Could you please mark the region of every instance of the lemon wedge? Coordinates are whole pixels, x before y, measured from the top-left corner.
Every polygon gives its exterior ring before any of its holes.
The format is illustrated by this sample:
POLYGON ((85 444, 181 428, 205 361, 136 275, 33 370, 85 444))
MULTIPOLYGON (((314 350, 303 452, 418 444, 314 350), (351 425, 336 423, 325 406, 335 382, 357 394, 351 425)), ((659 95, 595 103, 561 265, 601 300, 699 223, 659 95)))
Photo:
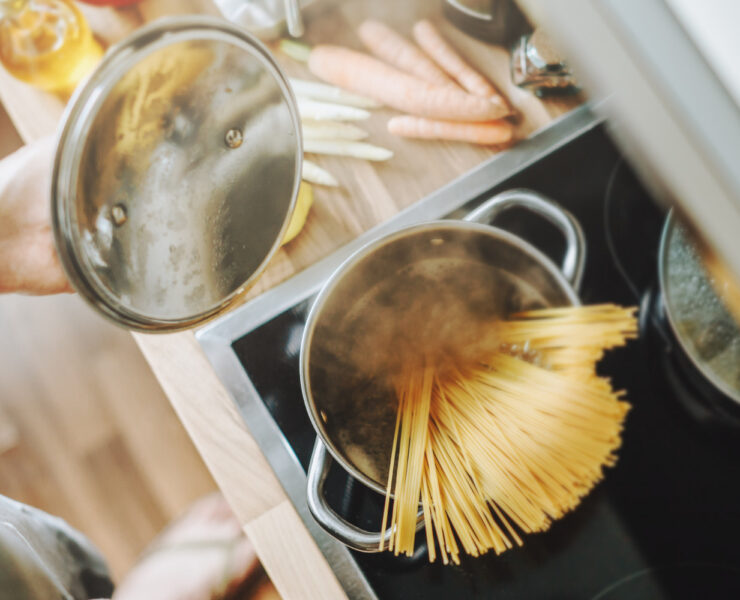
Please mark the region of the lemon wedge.
POLYGON ((282 241, 283 246, 295 238, 303 228, 305 224, 311 207, 313 203, 313 190, 310 184, 305 182, 301 182, 299 189, 296 203, 289 225, 282 241))

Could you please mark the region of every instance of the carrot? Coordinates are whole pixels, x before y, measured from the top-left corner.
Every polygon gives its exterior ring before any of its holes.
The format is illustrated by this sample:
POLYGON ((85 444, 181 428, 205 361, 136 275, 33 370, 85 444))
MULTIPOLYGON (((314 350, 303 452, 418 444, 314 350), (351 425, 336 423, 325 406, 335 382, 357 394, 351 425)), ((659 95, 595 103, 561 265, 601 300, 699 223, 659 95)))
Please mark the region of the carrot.
POLYGON ((495 102, 506 104, 505 100, 490 82, 466 63, 465 61, 445 39, 433 24, 427 20, 421 20, 413 26, 413 36, 421 48, 447 73, 460 83, 463 88, 472 94, 483 97, 489 97, 495 102))
POLYGON ((472 123, 459 122, 429 119, 412 116, 398 116, 390 119, 387 126, 390 133, 404 137, 460 141, 483 145, 494 145, 506 143, 512 139, 513 127, 508 121, 502 120, 472 123))
POLYGON ((372 98, 384 104, 405 112, 431 118, 460 121, 488 121, 505 116, 510 113, 507 106, 493 103, 490 99, 474 96, 450 85, 436 86, 400 71, 366 54, 338 46, 328 45, 317 45, 310 52, 307 65, 313 74, 329 83, 372 98))
POLYGON ((446 74, 415 45, 381 22, 369 18, 361 24, 357 31, 362 42, 369 51, 380 59, 420 79, 436 85, 448 85, 453 83, 446 74))

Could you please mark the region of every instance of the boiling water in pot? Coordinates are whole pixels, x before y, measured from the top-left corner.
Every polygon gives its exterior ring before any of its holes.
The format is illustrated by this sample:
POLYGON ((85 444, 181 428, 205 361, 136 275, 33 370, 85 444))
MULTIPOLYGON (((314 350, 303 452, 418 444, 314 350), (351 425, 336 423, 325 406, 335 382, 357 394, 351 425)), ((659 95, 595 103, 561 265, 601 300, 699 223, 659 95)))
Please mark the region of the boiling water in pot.
POLYGON ((418 361, 422 355, 435 362, 435 368, 444 368, 445 363, 469 360, 498 344, 490 335, 490 323, 516 311, 543 307, 549 304, 543 295, 522 277, 491 265, 463 258, 436 257, 414 261, 379 281, 363 294, 350 301, 343 316, 332 324, 332 331, 317 335, 320 341, 312 354, 311 383, 327 432, 341 453, 370 478, 385 486, 390 456, 397 403, 393 389, 393 379, 403 365, 418 361))
POLYGON ((740 327, 723 304, 713 286, 719 284, 710 279, 693 244, 682 227, 678 226, 673 230, 668 244, 666 290, 668 301, 671 307, 674 324, 693 357, 702 365, 702 369, 714 374, 717 381, 731 397, 740 395, 740 327))

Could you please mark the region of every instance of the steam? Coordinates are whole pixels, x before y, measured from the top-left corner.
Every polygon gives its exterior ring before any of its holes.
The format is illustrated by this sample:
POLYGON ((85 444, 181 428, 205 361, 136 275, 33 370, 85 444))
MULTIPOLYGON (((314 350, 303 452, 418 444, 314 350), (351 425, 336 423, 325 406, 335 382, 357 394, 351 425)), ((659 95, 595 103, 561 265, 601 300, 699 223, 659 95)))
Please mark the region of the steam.
POLYGON ((397 406, 394 381, 404 370, 418 366, 423 362, 443 371, 450 365, 469 362, 499 347, 491 324, 513 312, 555 304, 552 280, 545 282, 544 269, 520 252, 514 252, 485 234, 474 235, 469 231, 425 231, 408 239, 397 239, 353 267, 336 286, 323 308, 317 323, 310 353, 310 386, 316 406, 327 415, 325 427, 340 451, 365 473, 382 485, 385 481, 397 406), (540 289, 549 290, 550 297, 541 293, 540 289), (497 262, 507 267, 492 266, 497 262))
POLYGON ((346 369, 360 379, 390 379, 407 369, 417 367, 424 363, 443 369, 447 362, 464 360, 497 345, 491 337, 491 322, 506 315, 508 299, 518 295, 516 287, 504 273, 478 263, 443 258, 419 261, 403 268, 377 285, 349 309, 347 315, 322 347, 326 354, 324 359, 330 369, 346 369))

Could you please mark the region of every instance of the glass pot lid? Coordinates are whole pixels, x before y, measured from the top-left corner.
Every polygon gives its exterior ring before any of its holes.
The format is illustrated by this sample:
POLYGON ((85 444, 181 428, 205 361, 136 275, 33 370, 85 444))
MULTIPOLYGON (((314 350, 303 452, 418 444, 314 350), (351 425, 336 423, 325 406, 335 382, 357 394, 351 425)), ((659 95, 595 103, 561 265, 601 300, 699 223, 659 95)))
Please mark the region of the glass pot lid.
POLYGON ((129 328, 150 331, 168 331, 195 326, 232 305, 252 283, 279 246, 293 208, 300 180, 301 158, 300 126, 295 101, 284 77, 266 49, 248 34, 222 20, 199 16, 164 19, 151 24, 109 51, 97 69, 72 98, 59 139, 52 181, 52 213, 57 246, 68 277, 81 296, 108 317, 129 328))

